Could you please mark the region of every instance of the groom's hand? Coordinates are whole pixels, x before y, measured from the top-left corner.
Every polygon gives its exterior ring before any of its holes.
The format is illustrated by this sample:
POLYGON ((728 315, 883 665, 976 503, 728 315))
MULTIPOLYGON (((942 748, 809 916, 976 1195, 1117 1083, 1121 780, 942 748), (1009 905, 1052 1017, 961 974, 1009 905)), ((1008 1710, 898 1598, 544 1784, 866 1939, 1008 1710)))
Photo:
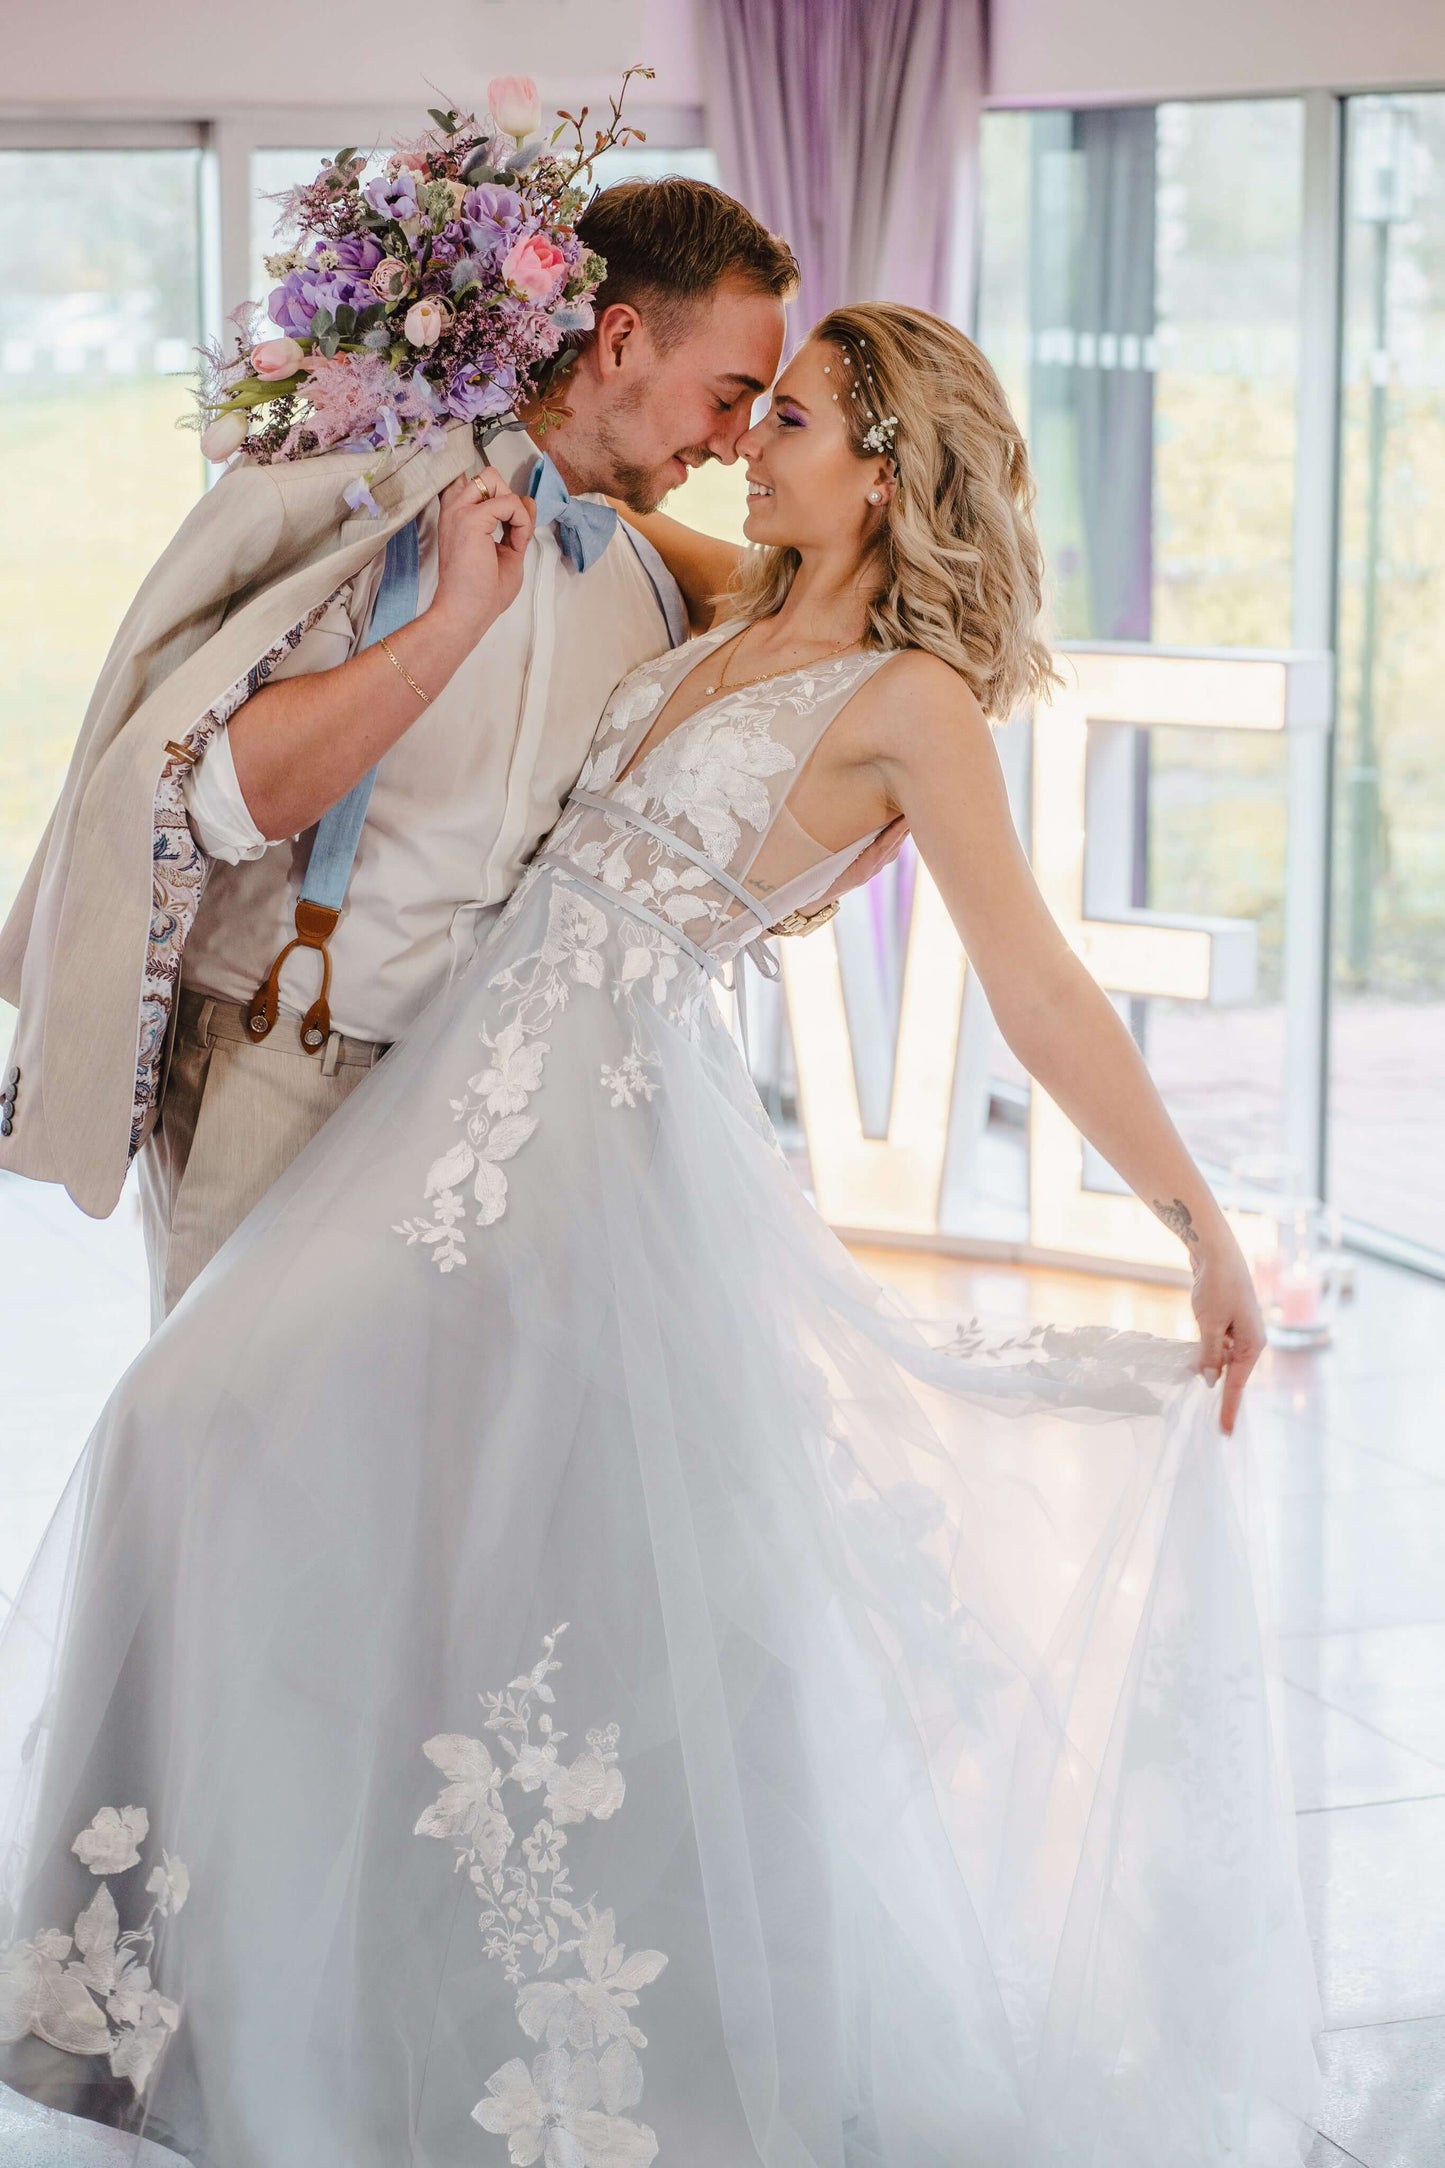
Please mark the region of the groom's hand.
POLYGON ((498 470, 488 466, 477 475, 460 476, 441 492, 439 500, 438 547, 438 583, 432 609, 470 635, 469 645, 475 645, 517 597, 522 583, 525 555, 535 528, 535 507, 531 500, 512 491, 498 470))
POLYGON ((896 859, 909 832, 907 820, 900 816, 893 821, 847 868, 819 902, 811 907, 811 912, 820 911, 868 882, 896 859))

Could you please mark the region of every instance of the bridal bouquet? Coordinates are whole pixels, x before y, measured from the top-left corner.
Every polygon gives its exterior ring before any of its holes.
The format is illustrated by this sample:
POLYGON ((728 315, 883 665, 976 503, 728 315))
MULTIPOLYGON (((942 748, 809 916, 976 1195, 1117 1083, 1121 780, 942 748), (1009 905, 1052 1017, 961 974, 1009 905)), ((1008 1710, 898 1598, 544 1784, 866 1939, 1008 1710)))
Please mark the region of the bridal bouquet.
MULTIPOLYGON (((536 85, 527 77, 503 77, 490 83, 486 118, 432 109, 432 127, 413 141, 396 140, 382 171, 367 179, 367 158, 351 147, 324 161, 315 179, 282 195, 278 230, 297 229, 297 244, 265 261, 277 284, 264 310, 249 302, 231 316, 238 336, 230 354, 218 341, 203 347, 197 424, 208 459, 290 460, 335 449, 389 451, 410 439, 436 440, 446 420, 470 420, 483 446, 510 417, 552 389, 593 320, 592 300, 606 265, 579 240, 575 226, 590 197, 592 168, 603 150, 644 139, 641 131, 622 124, 622 99, 637 68, 629 70, 589 148, 584 131, 588 113, 564 114, 544 141, 536 85), (257 338, 267 312, 283 336, 257 338)), ((346 491, 348 502, 372 510, 371 469, 346 491)))

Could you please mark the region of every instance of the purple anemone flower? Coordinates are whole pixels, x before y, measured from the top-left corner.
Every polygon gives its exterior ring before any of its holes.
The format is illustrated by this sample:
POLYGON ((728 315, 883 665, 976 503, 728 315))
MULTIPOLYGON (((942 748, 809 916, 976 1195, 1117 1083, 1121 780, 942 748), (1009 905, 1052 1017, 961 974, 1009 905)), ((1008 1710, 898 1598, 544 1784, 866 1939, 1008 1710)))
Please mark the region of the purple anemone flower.
POLYGON ((521 200, 516 192, 496 184, 486 183, 469 190, 463 201, 462 210, 469 242, 479 255, 486 258, 506 249, 516 237, 522 218, 521 200))
POLYGON ((332 244, 338 257, 340 267, 360 278, 365 279, 382 259, 383 250, 373 235, 366 233, 344 235, 332 244))
POLYGON ((498 419, 511 411, 515 401, 516 371, 504 365, 488 377, 474 371, 454 381, 447 398, 447 409, 453 417, 464 420, 498 419))
POLYGON ((293 336, 308 336, 318 310, 325 308, 334 316, 338 307, 347 306, 360 310, 375 303, 376 297, 364 281, 341 273, 318 273, 303 269, 288 274, 281 286, 273 290, 268 301, 268 313, 281 330, 293 336))
POLYGON ((368 183, 362 194, 370 207, 380 215, 400 222, 417 218, 420 214, 415 174, 407 168, 392 177, 379 176, 368 183))

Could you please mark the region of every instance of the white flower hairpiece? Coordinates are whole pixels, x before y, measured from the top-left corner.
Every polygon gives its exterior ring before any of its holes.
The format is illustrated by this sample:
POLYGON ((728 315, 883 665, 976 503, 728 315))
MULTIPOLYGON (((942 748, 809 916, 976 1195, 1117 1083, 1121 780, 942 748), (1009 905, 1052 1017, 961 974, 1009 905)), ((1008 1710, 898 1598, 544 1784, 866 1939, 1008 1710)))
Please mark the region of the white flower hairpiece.
MULTIPOLYGON (((858 334, 859 364, 856 368, 847 346, 842 346, 843 360, 851 376, 861 377, 864 393, 864 402, 872 418, 861 439, 864 449, 875 454, 894 456, 894 442, 898 426, 898 417, 882 415, 866 353, 866 338, 858 334)), ((856 381, 849 392, 855 400, 860 395, 856 381)))

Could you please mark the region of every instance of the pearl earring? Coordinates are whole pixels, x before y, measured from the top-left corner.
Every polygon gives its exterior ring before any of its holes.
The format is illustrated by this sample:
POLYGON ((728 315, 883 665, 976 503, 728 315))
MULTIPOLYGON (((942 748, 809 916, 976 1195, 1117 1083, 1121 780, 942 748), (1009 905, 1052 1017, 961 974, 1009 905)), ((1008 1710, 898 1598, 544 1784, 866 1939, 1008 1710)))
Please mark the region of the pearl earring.
POLYGON ((868 500, 870 504, 876 505, 882 501, 882 493, 878 490, 873 490, 868 493, 868 500))

